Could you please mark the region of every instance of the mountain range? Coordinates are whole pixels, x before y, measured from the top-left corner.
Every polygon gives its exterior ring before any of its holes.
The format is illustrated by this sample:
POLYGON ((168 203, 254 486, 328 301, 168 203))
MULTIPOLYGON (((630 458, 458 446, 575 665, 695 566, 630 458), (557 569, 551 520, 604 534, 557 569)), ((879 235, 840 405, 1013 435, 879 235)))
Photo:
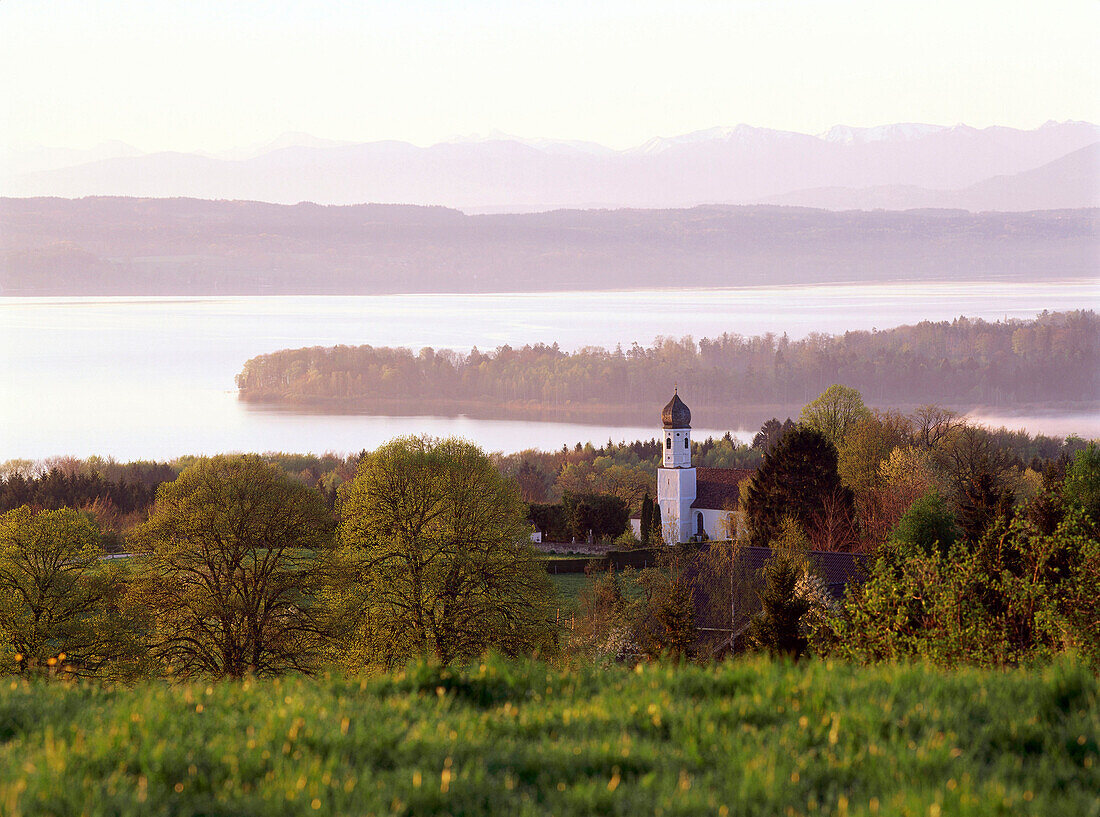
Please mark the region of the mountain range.
POLYGON ((88 152, 60 151, 6 152, 0 156, 0 194, 16 197, 54 196, 72 198, 87 196, 178 197, 250 200, 275 203, 355 204, 377 202, 448 206, 470 212, 524 212, 562 208, 681 208, 704 204, 789 204, 835 209, 906 209, 928 207, 1013 211, 1100 206, 1100 126, 1067 120, 1030 130, 897 124, 874 128, 835 127, 816 136, 740 125, 651 140, 631 149, 615 150, 590 142, 519 138, 497 133, 421 147, 402 141, 347 143, 290 133, 270 143, 217 154, 169 152, 145 153, 117 142, 88 152))

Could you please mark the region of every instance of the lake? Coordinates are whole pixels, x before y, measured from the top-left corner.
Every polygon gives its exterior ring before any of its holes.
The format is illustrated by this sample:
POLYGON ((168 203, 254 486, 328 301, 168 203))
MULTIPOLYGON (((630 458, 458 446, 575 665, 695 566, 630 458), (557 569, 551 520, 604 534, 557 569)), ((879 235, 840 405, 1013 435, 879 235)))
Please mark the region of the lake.
MULTIPOLYGON (((569 351, 585 345, 650 344, 656 336, 785 333, 796 339, 814 331, 839 332, 966 316, 993 319, 1034 316, 1041 311, 1100 307, 1100 287, 1094 282, 1071 281, 1034 284, 991 283, 854 285, 537 293, 527 294, 165 298, 0 298, 0 459, 99 454, 120 459, 168 459, 178 455, 234 451, 355 452, 402 434, 460 435, 490 450, 510 451, 655 436, 658 413, 667 395, 654 395, 654 426, 560 423, 415 416, 392 417, 302 414, 253 407, 237 402, 233 378, 249 357, 284 348, 359 344, 489 350, 503 344, 554 343, 569 351)), ((1100 417, 1081 414, 998 418, 1010 426, 1049 433, 1100 436, 1100 417)), ((695 417, 696 438, 725 433, 720 418, 695 417)), ((743 440, 756 429, 733 429, 743 440)))

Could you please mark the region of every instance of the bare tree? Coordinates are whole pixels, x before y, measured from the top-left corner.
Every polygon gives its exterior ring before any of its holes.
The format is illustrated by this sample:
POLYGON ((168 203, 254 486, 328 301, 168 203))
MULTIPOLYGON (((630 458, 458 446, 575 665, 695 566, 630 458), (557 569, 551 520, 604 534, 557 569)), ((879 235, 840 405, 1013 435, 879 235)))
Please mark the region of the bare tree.
POLYGON ((915 435, 917 442, 925 448, 936 449, 953 434, 955 430, 965 424, 965 419, 961 417, 955 412, 939 406, 930 404, 919 407, 912 417, 915 429, 915 435))
POLYGON ((812 513, 806 526, 806 530, 812 549, 822 551, 852 551, 858 540, 855 516, 850 490, 838 485, 833 491, 822 496, 818 507, 812 513))

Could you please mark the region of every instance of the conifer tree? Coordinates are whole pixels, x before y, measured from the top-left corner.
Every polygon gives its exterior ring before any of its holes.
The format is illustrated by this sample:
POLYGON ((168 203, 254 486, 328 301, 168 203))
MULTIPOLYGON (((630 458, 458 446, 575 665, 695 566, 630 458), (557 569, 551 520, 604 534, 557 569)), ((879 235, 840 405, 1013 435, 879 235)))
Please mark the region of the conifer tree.
POLYGON ((641 543, 643 547, 650 547, 651 531, 653 519, 653 502, 647 491, 643 499, 640 523, 641 543))
POLYGON ((744 501, 747 521, 751 527, 750 544, 763 547, 778 533, 781 519, 789 514, 806 530, 811 530, 826 501, 843 503, 850 510, 853 503, 852 492, 842 485, 837 468, 837 450, 820 431, 804 426, 797 426, 783 436, 779 443, 765 455, 763 462, 749 484, 744 501))
POLYGON ((779 550, 769 559, 763 571, 764 585, 761 595, 762 610, 754 616, 750 625, 750 638, 755 645, 773 654, 798 658, 807 648, 807 640, 801 629, 801 618, 809 610, 810 604, 797 593, 798 582, 804 571, 803 565, 792 554, 779 550))

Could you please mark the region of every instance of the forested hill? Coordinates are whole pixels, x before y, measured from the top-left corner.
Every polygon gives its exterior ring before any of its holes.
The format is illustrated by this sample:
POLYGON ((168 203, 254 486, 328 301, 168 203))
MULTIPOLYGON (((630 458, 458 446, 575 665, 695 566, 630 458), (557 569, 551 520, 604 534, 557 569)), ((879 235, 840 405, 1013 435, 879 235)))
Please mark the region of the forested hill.
POLYGON ((1100 320, 1093 310, 1044 314, 1034 320, 925 322, 882 331, 857 331, 834 336, 817 334, 795 341, 769 334, 758 338, 726 333, 715 339, 658 339, 653 346, 610 350, 591 346, 571 354, 552 346, 501 347, 489 353, 344 346, 280 351, 250 359, 237 378, 241 399, 313 405, 334 410, 368 410, 410 399, 427 411, 457 407, 490 414, 522 416, 534 410, 628 410, 643 405, 651 415, 655 397, 669 394, 676 383, 692 407, 745 408, 764 406, 802 406, 833 382, 855 387, 872 405, 897 406, 937 403, 967 410, 979 406, 1083 406, 1100 402, 1100 320))
POLYGON ((404 292, 472 292, 768 285, 866 281, 1027 280, 1086 278, 1095 275, 1098 209, 1014 213, 971 213, 954 210, 843 212, 772 206, 706 206, 674 210, 566 210, 530 214, 470 215, 446 208, 371 204, 350 206, 278 205, 255 202, 100 197, 73 200, 0 198, 0 295, 370 294, 404 292))

